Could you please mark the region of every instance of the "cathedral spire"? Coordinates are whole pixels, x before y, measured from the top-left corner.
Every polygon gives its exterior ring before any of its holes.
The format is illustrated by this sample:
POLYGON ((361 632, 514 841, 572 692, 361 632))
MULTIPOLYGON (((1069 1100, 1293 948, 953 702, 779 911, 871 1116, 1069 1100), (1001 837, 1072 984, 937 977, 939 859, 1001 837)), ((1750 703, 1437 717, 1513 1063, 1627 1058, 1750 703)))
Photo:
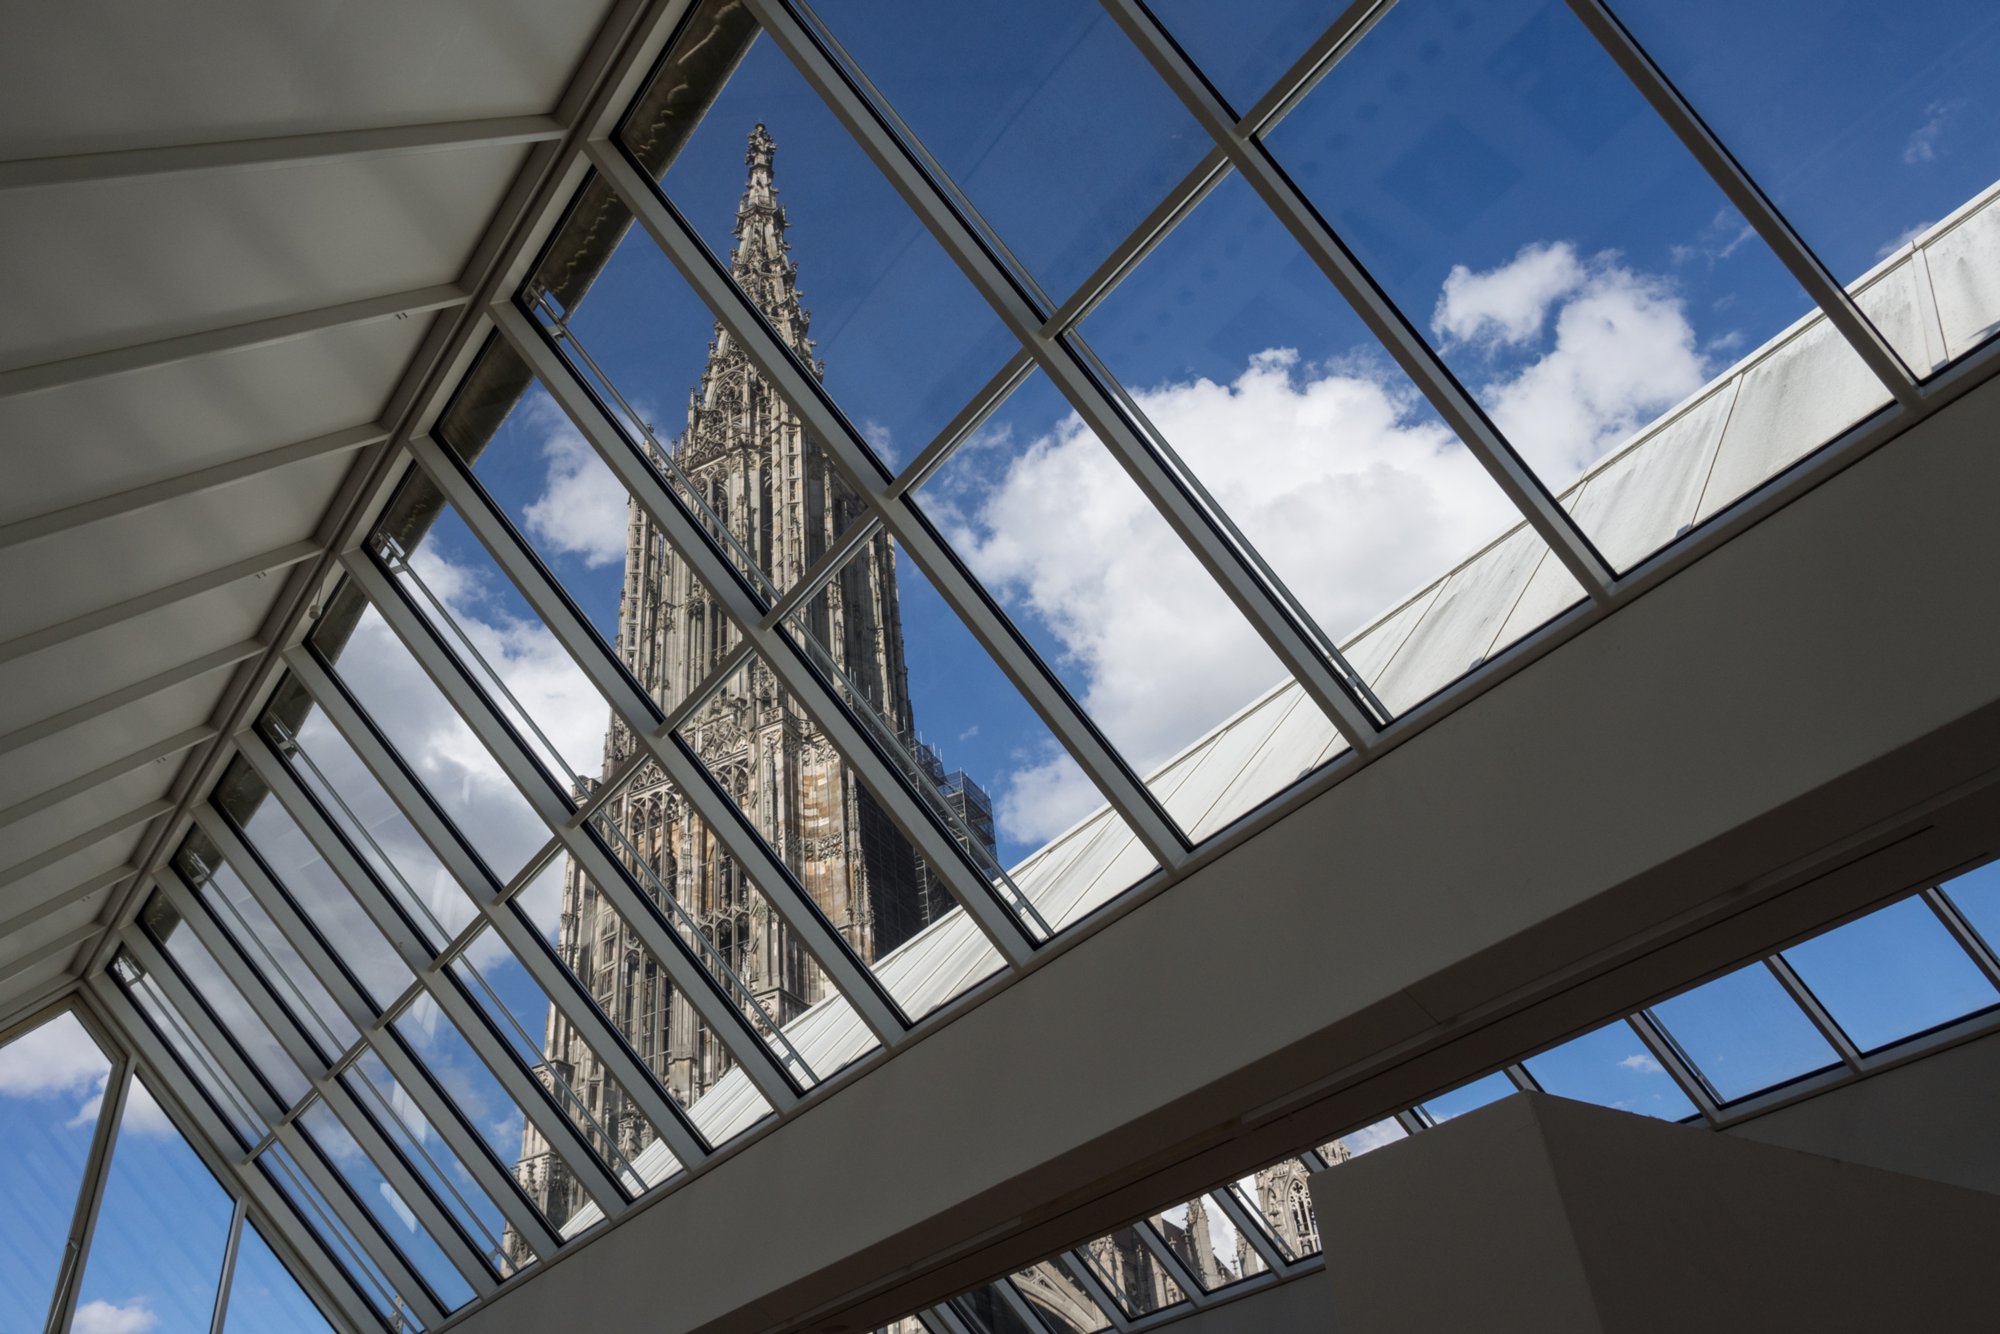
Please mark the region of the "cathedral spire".
POLYGON ((749 170, 744 193, 738 207, 731 263, 732 275, 774 327, 810 367, 814 365, 808 333, 810 317, 800 301, 796 286, 796 266, 791 260, 785 234, 788 219, 778 200, 772 172, 776 144, 761 122, 749 134, 745 162, 749 170))

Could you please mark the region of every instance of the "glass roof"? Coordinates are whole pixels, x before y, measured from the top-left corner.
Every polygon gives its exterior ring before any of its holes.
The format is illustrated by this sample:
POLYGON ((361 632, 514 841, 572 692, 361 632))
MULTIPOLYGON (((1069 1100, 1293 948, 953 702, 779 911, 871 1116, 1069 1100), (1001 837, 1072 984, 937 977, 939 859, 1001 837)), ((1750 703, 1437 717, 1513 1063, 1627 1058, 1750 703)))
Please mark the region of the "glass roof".
MULTIPOLYGON (((1633 596, 1633 573, 1847 430, 1903 403, 2000 326, 1990 136, 1996 20, 1958 0, 1925 0, 1889 34, 1857 5, 1803 26, 1792 0, 1721 6, 1617 0, 1606 28, 1556 0, 1407 0, 1352 27, 1288 0, 1217 13, 1193 4, 891 6, 790 0, 759 9, 697 2, 554 214, 354 539, 328 594, 122 943, 112 994, 161 1097, 60 1014, 0 1050, 0 1110, 28 1151, 33 1245, 0 1246, 0 1289, 83 1310, 169 1312, 224 1293, 225 1325, 434 1326, 819 1096, 830 1077, 983 995, 1119 896, 1171 884, 1206 843, 1252 830, 1275 798, 1334 781, 1550 620, 1633 596), (133 1237, 142 1175, 193 1199, 170 1291, 133 1237), (107 1225, 74 1275, 40 1241, 69 1232, 82 1178, 108 1170, 107 1225)), ((965 1295, 921 1318, 932 1328, 1099 1331, 1277 1280, 1318 1253, 1304 1176, 1525 1087, 1709 1123, 1847 1077, 2000 1004, 1992 878, 1973 875, 1804 942, 965 1295)))

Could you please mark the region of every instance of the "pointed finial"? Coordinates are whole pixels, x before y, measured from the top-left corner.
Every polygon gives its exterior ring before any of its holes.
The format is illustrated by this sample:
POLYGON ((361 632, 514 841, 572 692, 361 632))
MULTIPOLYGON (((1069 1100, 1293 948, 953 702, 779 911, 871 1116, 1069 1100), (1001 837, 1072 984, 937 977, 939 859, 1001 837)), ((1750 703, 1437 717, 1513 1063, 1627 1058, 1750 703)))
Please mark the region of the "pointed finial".
POLYGON ((775 145, 764 124, 757 123, 749 136, 745 163, 755 171, 760 168, 766 173, 770 172, 775 145))

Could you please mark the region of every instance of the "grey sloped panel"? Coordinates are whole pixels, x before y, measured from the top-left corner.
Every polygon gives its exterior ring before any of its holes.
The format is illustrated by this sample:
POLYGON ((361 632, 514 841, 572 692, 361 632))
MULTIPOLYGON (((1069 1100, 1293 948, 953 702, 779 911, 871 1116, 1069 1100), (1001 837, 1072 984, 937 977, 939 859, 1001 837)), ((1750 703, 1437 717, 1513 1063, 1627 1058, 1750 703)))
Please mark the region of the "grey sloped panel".
POLYGON ((1270 732, 1246 753, 1233 758, 1234 773, 1218 797, 1189 831, 1197 841, 1206 839, 1318 766, 1324 753, 1339 751, 1339 734, 1323 714, 1306 703, 1302 690, 1286 689, 1266 704, 1263 711, 1274 719, 1270 732))
POLYGON ((1891 400, 1887 390, 1829 323, 1815 319, 1746 371, 1695 519, 1703 521, 1891 400))
POLYGON ((2000 195, 1924 247, 1948 358, 1956 358, 2000 332, 2000 195))
POLYGON ((1501 540, 1451 576, 1375 684, 1376 693, 1391 711, 1402 713, 1484 660, 1547 548, 1538 535, 1524 526, 1501 540))
POLYGON ((1342 649, 1342 654, 1355 672, 1372 685, 1392 660, 1409 635, 1435 601, 1448 576, 1421 591, 1388 616, 1377 622, 1342 649))
POLYGON ((1590 476, 1570 508, 1580 525, 1614 568, 1623 571, 1636 565, 1693 524, 1711 461, 1737 392, 1738 382, 1733 375, 1590 476))
POLYGON ((1944 358, 1939 328, 1928 294, 1924 293, 1922 273, 1912 254, 1872 279, 1855 293, 1856 302, 1916 375, 1927 375, 1944 358))

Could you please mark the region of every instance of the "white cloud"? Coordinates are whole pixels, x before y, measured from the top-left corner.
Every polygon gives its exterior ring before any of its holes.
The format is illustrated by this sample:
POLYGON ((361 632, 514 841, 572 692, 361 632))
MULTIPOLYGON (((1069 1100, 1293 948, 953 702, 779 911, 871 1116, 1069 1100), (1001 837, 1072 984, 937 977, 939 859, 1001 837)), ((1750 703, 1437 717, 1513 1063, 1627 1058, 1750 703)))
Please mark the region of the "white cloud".
MULTIPOLYGON (((1279 665, 1091 433, 1073 413, 1053 423, 1006 422, 969 442, 979 485, 949 470, 927 489, 924 500, 970 565, 1017 615, 1027 613, 1053 633, 1056 663, 1101 727, 1141 772, 1149 772, 1280 678, 1279 665)), ((1314 363, 1285 347, 1257 353, 1230 383, 1195 378, 1135 391, 1136 402, 1327 633, 1342 641, 1516 522, 1518 517, 1477 462, 1382 361, 1352 358, 1314 363)), ((1438 325, 1492 368, 1479 396, 1530 462, 1558 485, 1703 382, 1707 368, 1681 301, 1665 278, 1635 272, 1607 253, 1583 259, 1566 242, 1527 247, 1508 264, 1482 274, 1455 268, 1438 305, 1438 325)), ((1001 823, 1010 838, 1037 843, 1064 829, 1099 801, 1072 766, 1037 756, 995 782, 1001 823)))
POLYGON ((1462 264, 1452 267, 1437 302, 1432 321, 1433 330, 1453 341, 1519 343, 1539 335, 1551 305, 1579 288, 1587 277, 1573 247, 1566 243, 1525 246, 1510 263, 1478 274, 1462 264))
POLYGON ((1398 1123, 1390 1118, 1341 1137, 1340 1142, 1344 1143, 1352 1155, 1357 1157, 1390 1143, 1406 1138, 1407 1134, 1398 1123))
POLYGON ((159 1317, 146 1306, 145 1298, 136 1298, 124 1304, 115 1304, 100 1299, 84 1303, 76 1309, 71 1329, 72 1334, 145 1334, 156 1327, 159 1317))
POLYGON ((1620 1068, 1639 1073, 1658 1073, 1662 1071, 1661 1065, 1650 1055, 1642 1053, 1635 1053, 1622 1059, 1617 1063, 1620 1068))
POLYGON ((1934 220, 1919 222, 1905 229, 1894 238, 1877 249, 1876 260, 1886 259, 1890 255, 1914 241, 1935 225, 1934 220))
MULTIPOLYGON (((135 1079, 129 1089, 119 1128, 120 1136, 129 1135, 145 1138, 165 1138, 177 1136, 178 1132, 166 1114, 141 1081, 135 1079)), ((108 1071, 97 1080, 94 1091, 65 1125, 71 1129, 87 1128, 95 1124, 107 1088, 109 1075, 108 1071)))
POLYGON ((1912 131, 1905 143, 1901 156, 1904 165, 1915 165, 1936 160, 1943 152, 1940 145, 1949 122, 1963 106, 1963 102, 1942 100, 1930 103, 1924 110, 1925 121, 1912 131))
POLYGON ((539 400, 527 411, 526 424, 545 431, 541 451, 547 467, 543 493, 524 509, 529 534, 559 553, 579 555, 592 569, 624 560, 629 498, 622 484, 568 420, 539 400))
POLYGON ((893 466, 899 462, 899 456, 893 440, 890 428, 873 418, 862 421, 859 430, 864 439, 881 459, 893 466))
POLYGON ((0 1048, 0 1095, 15 1097, 37 1097, 80 1093, 95 1086, 101 1089, 109 1063, 73 1015, 65 1012, 0 1048))

